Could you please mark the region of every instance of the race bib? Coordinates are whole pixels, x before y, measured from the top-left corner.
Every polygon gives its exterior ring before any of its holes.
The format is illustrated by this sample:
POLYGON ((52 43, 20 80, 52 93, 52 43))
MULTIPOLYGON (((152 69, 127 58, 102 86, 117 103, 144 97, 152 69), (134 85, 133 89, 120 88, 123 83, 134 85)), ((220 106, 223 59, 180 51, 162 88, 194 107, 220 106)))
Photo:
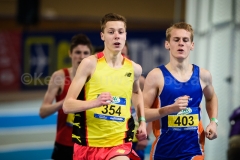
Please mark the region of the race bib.
POLYGON ((168 125, 168 129, 173 130, 181 131, 182 130, 194 130, 198 129, 199 121, 199 109, 200 108, 196 107, 191 108, 189 107, 184 110, 181 111, 176 114, 170 115, 168 115, 168 119, 167 121, 168 125))
POLYGON ((169 115, 168 118, 168 127, 194 127, 198 126, 199 122, 198 114, 192 114, 188 115, 169 115))
POLYGON ((95 118, 108 120, 112 121, 116 121, 123 122, 125 121, 126 113, 128 112, 126 108, 126 98, 123 98, 114 96, 112 101, 111 104, 107 105, 97 108, 95 108, 94 113, 95 111, 94 116, 95 118))

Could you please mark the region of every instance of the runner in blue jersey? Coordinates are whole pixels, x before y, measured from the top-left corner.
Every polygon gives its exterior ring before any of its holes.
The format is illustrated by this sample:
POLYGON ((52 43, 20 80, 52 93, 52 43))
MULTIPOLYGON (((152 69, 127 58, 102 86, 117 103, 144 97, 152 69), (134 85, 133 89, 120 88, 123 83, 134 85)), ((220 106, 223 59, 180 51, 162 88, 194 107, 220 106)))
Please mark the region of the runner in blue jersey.
POLYGON ((180 22, 173 25, 166 30, 166 35, 165 48, 170 52, 170 61, 166 65, 162 65, 150 71, 145 80, 143 93, 145 108, 145 114, 147 121, 153 121, 153 132, 156 138, 152 145, 151 154, 150 159, 159 160, 204 160, 204 147, 205 137, 211 140, 217 138, 217 131, 218 101, 212 83, 212 77, 209 71, 190 63, 190 51, 194 49, 193 34, 193 30, 191 25, 184 22, 180 22), (209 118, 209 123, 204 132, 201 114, 201 102, 204 94, 206 104, 206 108, 209 118))

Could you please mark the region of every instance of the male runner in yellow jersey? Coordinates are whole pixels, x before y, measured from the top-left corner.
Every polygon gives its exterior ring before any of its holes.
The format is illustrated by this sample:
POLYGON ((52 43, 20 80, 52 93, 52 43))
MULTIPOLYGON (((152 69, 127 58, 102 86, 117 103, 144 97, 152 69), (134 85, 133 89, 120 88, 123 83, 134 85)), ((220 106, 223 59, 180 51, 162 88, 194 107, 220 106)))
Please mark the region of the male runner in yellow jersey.
POLYGON ((87 159, 96 160, 120 160, 139 159, 139 158, 132 149, 132 142, 134 126, 134 120, 131 116, 130 108, 131 106, 131 97, 134 106, 136 107, 138 118, 140 124, 137 133, 137 138, 140 140, 146 139, 146 124, 144 116, 144 110, 142 94, 139 84, 139 77, 141 76, 142 70, 141 66, 132 61, 127 58, 122 56, 121 52, 125 44, 126 38, 126 19, 121 15, 113 13, 109 13, 104 16, 101 21, 101 38, 104 42, 104 50, 83 60, 79 66, 76 75, 73 80, 69 89, 63 105, 63 109, 65 113, 75 113, 72 138, 75 143, 74 146, 74 160, 83 160, 87 159), (79 93, 82 89, 86 92, 82 95, 79 95, 79 93))

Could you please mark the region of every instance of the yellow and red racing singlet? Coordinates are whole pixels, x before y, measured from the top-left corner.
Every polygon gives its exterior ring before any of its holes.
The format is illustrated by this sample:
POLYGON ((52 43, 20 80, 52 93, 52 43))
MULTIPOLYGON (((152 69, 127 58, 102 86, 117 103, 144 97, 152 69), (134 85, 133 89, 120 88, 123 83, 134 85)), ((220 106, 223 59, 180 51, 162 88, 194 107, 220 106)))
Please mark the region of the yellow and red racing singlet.
POLYGON ((130 110, 131 104, 132 88, 134 80, 134 71, 132 61, 124 57, 124 62, 121 68, 112 68, 107 64, 102 52, 97 54, 98 59, 95 72, 92 75, 90 80, 84 85, 85 95, 78 99, 90 100, 94 100, 103 92, 110 92, 114 100, 109 105, 98 107, 81 112, 75 114, 73 129, 73 135, 72 135, 74 142, 82 145, 94 147, 110 147, 122 144, 126 142, 132 141, 134 126, 134 121, 132 117, 131 119, 131 114, 130 110))

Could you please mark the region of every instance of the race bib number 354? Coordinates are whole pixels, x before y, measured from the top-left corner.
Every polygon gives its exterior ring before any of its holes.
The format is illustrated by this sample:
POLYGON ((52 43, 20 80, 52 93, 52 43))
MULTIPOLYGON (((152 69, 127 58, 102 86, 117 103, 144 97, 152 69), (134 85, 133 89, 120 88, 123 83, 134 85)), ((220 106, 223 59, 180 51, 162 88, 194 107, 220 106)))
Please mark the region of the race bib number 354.
POLYGON ((100 107, 94 109, 94 117, 100 119, 104 119, 109 121, 113 121, 124 122, 125 120, 126 115, 128 112, 128 110, 126 106, 126 98, 119 97, 113 96, 113 102, 112 100, 111 104, 100 107))
POLYGON ((189 115, 168 115, 168 127, 194 127, 198 126, 199 123, 198 114, 191 114, 189 115))

